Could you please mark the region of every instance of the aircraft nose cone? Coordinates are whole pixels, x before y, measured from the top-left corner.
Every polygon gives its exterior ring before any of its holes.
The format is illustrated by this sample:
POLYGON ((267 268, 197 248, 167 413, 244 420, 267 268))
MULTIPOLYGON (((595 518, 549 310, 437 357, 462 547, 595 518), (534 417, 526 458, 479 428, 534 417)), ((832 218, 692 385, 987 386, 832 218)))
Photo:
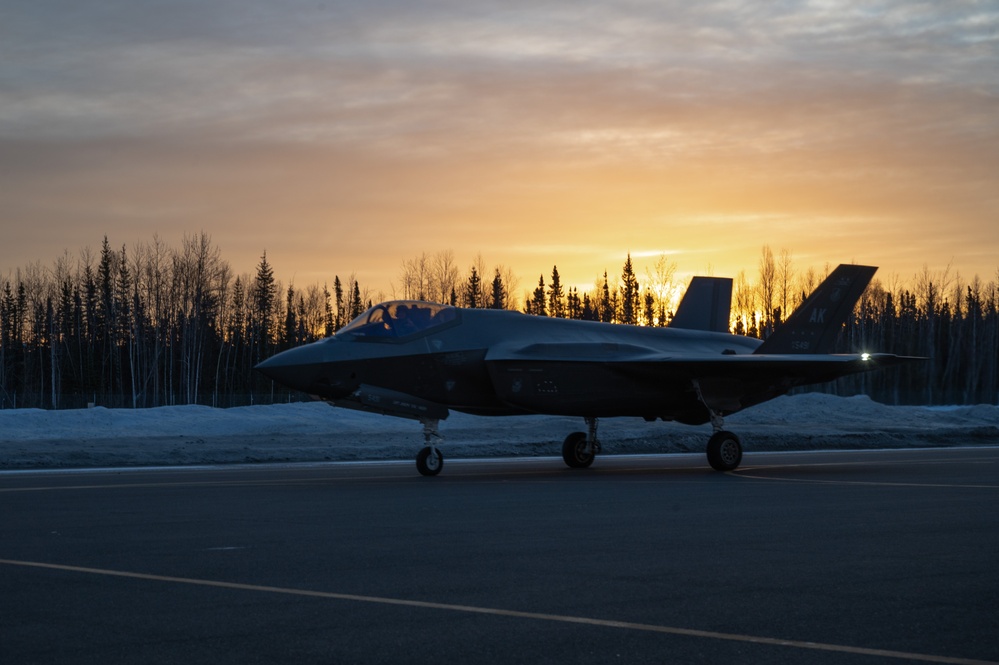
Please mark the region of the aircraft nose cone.
POLYGON ((318 374, 321 360, 314 349, 307 346, 296 348, 281 352, 267 359, 256 365, 255 369, 274 381, 293 389, 309 392, 309 388, 313 385, 318 374))

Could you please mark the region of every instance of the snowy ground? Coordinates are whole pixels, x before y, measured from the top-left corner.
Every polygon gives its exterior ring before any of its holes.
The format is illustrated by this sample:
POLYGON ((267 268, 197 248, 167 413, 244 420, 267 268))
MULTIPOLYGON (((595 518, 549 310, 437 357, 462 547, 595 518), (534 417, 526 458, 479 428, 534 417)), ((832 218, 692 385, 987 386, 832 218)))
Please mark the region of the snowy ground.
MULTIPOLYGON (((422 431, 418 422, 328 407, 322 403, 289 404, 221 409, 199 406, 164 407, 152 409, 0 410, 0 469, 95 467, 378 459, 412 459, 422 444, 422 431)), ((840 398, 818 393, 777 399, 727 418, 725 427, 740 435, 746 451, 830 448, 874 448, 990 444, 999 444, 999 407, 986 405, 959 407, 887 407, 864 397, 840 398)), ((584 429, 580 419, 548 416, 490 418, 453 413, 441 426, 445 458, 523 455, 559 455, 562 441, 568 432, 584 429)), ((605 419, 600 422, 600 438, 606 453, 653 453, 703 451, 710 432, 710 426, 691 427, 672 423, 647 423, 639 419, 605 419)))

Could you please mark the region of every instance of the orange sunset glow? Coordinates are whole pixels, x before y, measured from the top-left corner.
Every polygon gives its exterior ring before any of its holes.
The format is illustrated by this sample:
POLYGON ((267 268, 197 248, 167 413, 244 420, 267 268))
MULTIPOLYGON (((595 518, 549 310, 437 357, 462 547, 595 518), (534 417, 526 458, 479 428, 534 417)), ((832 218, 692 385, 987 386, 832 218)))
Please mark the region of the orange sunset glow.
POLYGON ((450 248, 463 271, 477 259, 514 270, 524 291, 557 266, 566 284, 591 285, 605 270, 615 276, 630 251, 640 276, 664 252, 682 275, 753 273, 763 245, 791 250, 798 270, 843 262, 867 263, 907 281, 924 268, 995 280, 999 266, 999 10, 993 3, 711 3, 635 2, 588 6, 565 2, 501 3, 276 3, 223 1, 209 3, 41 2, 3 9, 0 27, 0 274, 99 246, 105 234, 115 248, 159 237, 174 246, 187 234, 207 232, 237 274, 252 273, 263 251, 284 283, 321 283, 353 274, 375 299, 393 296, 404 260, 450 248))

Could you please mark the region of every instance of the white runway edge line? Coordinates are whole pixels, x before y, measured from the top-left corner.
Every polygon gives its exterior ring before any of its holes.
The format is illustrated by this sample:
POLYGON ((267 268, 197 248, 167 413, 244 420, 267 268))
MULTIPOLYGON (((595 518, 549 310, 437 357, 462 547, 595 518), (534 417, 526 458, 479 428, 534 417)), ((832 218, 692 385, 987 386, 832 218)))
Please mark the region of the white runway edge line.
POLYGON ((0 559, 0 565, 41 569, 217 588, 297 596, 469 613, 610 628, 775 646, 901 659, 923 662, 965 665, 999 665, 999 662, 878 649, 773 638, 600 619, 421 601, 277 587, 150 574, 38 562, 0 559))

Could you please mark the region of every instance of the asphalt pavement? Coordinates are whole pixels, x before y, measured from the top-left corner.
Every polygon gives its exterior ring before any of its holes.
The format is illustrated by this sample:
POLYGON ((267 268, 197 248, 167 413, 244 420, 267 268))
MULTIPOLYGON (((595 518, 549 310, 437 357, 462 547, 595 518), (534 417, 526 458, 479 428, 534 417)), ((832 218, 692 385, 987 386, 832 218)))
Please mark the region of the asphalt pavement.
POLYGON ((736 473, 714 473, 701 455, 599 457, 590 470, 568 470, 558 458, 447 461, 440 477, 423 478, 410 463, 368 463, 0 474, 0 663, 770 663, 999 662, 999 447, 896 451, 748 454, 736 473))

